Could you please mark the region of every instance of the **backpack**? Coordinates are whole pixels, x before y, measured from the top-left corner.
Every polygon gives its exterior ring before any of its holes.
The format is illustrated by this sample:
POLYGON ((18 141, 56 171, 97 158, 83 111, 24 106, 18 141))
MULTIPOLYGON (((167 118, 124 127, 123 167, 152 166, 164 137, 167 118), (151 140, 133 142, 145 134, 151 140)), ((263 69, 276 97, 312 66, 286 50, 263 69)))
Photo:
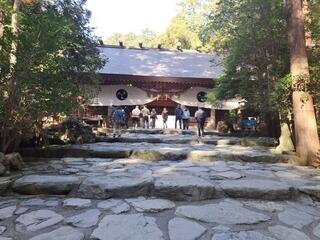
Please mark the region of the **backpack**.
POLYGON ((114 113, 114 120, 117 122, 123 123, 124 121, 124 111, 121 109, 116 109, 114 113))
POLYGON ((198 114, 198 121, 204 121, 206 117, 206 115, 205 111, 201 110, 203 111, 199 111, 198 114))

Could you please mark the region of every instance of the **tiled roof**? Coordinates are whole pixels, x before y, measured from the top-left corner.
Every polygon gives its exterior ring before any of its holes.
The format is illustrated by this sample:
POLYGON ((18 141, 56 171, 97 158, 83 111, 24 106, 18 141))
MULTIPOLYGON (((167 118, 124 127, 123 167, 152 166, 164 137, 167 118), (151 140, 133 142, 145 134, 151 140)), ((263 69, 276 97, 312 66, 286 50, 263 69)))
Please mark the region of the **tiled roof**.
POLYGON ((108 61, 104 67, 99 73, 108 74, 134 75, 145 76, 172 77, 185 78, 215 78, 222 74, 223 69, 223 65, 216 66, 219 58, 215 55, 188 50, 178 51, 180 50, 168 50, 148 48, 130 48, 111 46, 98 47, 108 60, 108 61))

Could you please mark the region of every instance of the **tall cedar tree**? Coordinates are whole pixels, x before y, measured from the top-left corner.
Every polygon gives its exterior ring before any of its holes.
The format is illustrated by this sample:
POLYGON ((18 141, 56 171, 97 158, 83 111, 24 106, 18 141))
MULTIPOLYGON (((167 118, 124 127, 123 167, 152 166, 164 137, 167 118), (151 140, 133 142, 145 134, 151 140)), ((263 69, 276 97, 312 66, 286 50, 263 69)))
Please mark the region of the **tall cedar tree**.
POLYGON ((296 147, 297 154, 301 160, 301 164, 317 165, 316 157, 319 146, 319 142, 314 108, 312 96, 306 90, 306 84, 310 79, 308 59, 306 47, 305 28, 305 20, 302 8, 302 0, 288 0, 288 40, 290 51, 290 57, 292 81, 293 97, 292 95, 293 103, 295 131, 296 147))

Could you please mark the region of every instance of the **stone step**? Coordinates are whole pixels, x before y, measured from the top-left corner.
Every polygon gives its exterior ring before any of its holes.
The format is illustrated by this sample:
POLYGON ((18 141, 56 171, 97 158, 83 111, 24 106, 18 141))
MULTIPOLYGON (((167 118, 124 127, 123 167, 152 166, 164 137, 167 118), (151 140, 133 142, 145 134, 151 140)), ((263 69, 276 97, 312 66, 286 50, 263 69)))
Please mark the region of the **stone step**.
POLYGON ((142 196, 149 197, 158 197, 172 200, 183 201, 196 201, 227 197, 234 198, 256 199, 263 200, 286 200, 295 199, 300 196, 306 195, 315 196, 319 196, 320 190, 318 185, 312 188, 312 191, 306 191, 309 186, 310 182, 306 182, 298 185, 280 181, 254 178, 250 179, 211 181, 207 179, 190 175, 175 173, 159 175, 155 175, 126 173, 115 173, 107 175, 90 176, 85 178, 53 175, 28 175, 14 181, 12 185, 12 190, 17 193, 31 195, 65 195, 95 199, 122 198, 130 198, 142 196))
POLYGON ((230 145, 253 146, 258 146, 273 147, 277 146, 277 141, 272 138, 253 138, 245 137, 247 138, 233 137, 227 137, 229 138, 218 136, 206 136, 200 139, 195 136, 191 135, 167 135, 155 134, 151 135, 145 134, 123 134, 121 137, 113 138, 111 133, 111 135, 102 137, 97 137, 96 140, 97 142, 116 143, 152 143, 175 144, 189 144, 194 145, 198 144, 219 145, 230 145))
POLYGON ((221 160, 226 160, 252 162, 267 162, 271 163, 282 162, 288 162, 291 157, 287 155, 273 154, 274 149, 263 147, 247 147, 236 145, 217 145, 217 146, 205 144, 189 145, 191 144, 163 144, 141 143, 96 143, 94 144, 75 145, 65 146, 53 146, 45 148, 26 148, 21 151, 23 157, 30 158, 51 158, 74 157, 87 157, 110 158, 136 158, 151 161, 158 161, 169 160, 171 161, 189 159, 196 161, 201 161, 206 160, 210 161, 221 160))
MULTIPOLYGON (((184 130, 180 129, 145 129, 140 128, 136 129, 121 129, 122 133, 141 134, 156 135, 154 134, 173 135, 197 135, 197 129, 184 130)), ((113 133, 113 129, 107 128, 109 129, 103 128, 98 128, 97 131, 98 133, 105 134, 111 134, 113 133)), ((226 134, 221 134, 218 132, 214 130, 208 130, 206 131, 207 135, 224 135, 226 134)))
POLYGON ((36 195, 40 194, 76 196, 96 199, 117 198, 128 198, 141 196, 150 197, 148 196, 158 197, 181 201, 197 201, 223 197, 260 199, 269 200, 280 200, 293 199, 301 195, 308 195, 314 198, 320 198, 319 176, 320 170, 305 167, 301 167, 283 163, 267 163, 232 161, 189 160, 177 161, 150 161, 137 158, 117 158, 67 157, 63 158, 42 159, 32 162, 27 162, 21 172, 9 178, 7 177, 0 178, 1 191, 2 195, 11 190, 20 194, 36 195))
MULTIPOLYGON (((146 129, 140 128, 136 129, 131 128, 127 129, 122 129, 121 132, 125 134, 141 134, 154 135, 158 134, 165 135, 189 135, 196 136, 198 131, 196 128, 192 128, 188 130, 176 129, 169 128, 167 129, 146 129)), ((233 137, 255 137, 260 136, 255 132, 248 131, 246 132, 238 132, 228 133, 218 132, 217 130, 211 129, 205 129, 205 135, 208 136, 212 136, 233 137)), ((96 128, 95 130, 98 136, 99 135, 110 135, 115 131, 111 128, 96 128)))

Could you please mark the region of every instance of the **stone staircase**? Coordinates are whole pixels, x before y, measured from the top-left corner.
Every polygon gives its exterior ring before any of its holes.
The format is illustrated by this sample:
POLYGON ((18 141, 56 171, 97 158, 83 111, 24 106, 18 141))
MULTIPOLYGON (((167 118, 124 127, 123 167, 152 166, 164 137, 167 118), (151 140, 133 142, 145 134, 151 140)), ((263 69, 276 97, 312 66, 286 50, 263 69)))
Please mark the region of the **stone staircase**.
POLYGON ((198 139, 193 131, 165 130, 150 130, 127 130, 120 139, 109 136, 100 137, 98 143, 90 144, 63 146, 53 146, 45 148, 29 149, 24 149, 22 153, 25 159, 30 161, 22 177, 13 182, 11 189, 16 193, 25 194, 41 194, 66 195, 100 199, 129 197, 158 197, 181 201, 195 201, 229 197, 236 198, 246 198, 270 200, 282 200, 293 199, 307 192, 314 196, 317 191, 317 170, 300 168, 286 163, 291 161, 292 155, 275 154, 275 140, 266 138, 245 138, 220 136, 215 132, 209 132, 205 138, 198 139))
POLYGON ((307 167, 297 166, 291 163, 295 156, 276 154, 274 140, 263 138, 246 138, 223 136, 211 131, 205 138, 198 139, 193 131, 159 130, 128 130, 118 140, 110 137, 108 131, 93 144, 61 146, 33 149, 29 148, 22 151, 26 164, 22 172, 8 178, 0 178, 0 222, 0 240, 84 240, 88 239, 97 240, 228 240, 313 240, 320 239, 320 197, 319 170, 307 167))

